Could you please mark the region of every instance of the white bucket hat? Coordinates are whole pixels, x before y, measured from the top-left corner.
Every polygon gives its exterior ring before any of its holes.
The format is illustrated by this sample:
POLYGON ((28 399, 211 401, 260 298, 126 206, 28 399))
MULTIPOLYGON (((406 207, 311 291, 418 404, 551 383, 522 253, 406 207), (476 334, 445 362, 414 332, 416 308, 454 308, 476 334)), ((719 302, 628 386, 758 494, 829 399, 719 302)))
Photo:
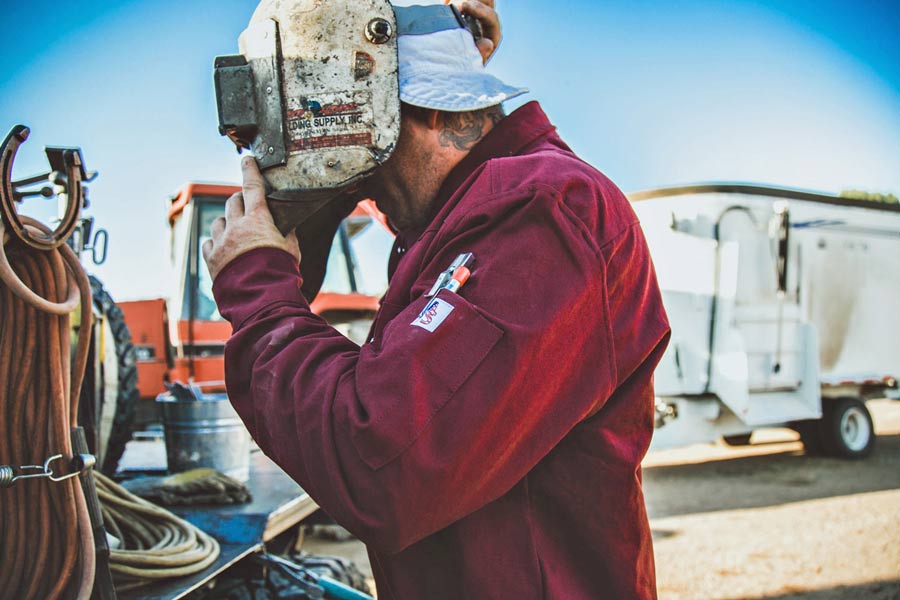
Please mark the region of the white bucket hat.
MULTIPOLYGON (((452 112, 472 111, 487 108, 526 93, 527 89, 510 86, 485 71, 482 57, 470 32, 461 27, 429 33, 400 35, 398 42, 400 99, 405 103, 424 108, 452 112)), ((393 0, 393 5, 398 6, 433 4, 426 1, 393 0)))

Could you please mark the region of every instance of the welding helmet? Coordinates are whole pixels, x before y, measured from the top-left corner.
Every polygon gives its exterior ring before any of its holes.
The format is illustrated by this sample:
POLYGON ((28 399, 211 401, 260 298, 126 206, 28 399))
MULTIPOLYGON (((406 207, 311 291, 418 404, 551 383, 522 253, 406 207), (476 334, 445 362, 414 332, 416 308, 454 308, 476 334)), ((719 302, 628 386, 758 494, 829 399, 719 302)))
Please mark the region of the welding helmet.
POLYGON ((411 104, 442 110, 476 110, 525 92, 508 86, 484 72, 473 39, 472 24, 451 5, 393 6, 389 0, 262 0, 239 39, 239 55, 216 57, 214 74, 220 133, 253 154, 270 188, 266 198, 280 230, 285 234, 370 173, 389 158, 400 134, 400 97, 411 104), (460 57, 452 45, 459 38, 468 40, 460 57), (417 36, 417 40, 407 40, 398 57, 402 36, 417 36), (467 94, 447 86, 468 87, 467 94))

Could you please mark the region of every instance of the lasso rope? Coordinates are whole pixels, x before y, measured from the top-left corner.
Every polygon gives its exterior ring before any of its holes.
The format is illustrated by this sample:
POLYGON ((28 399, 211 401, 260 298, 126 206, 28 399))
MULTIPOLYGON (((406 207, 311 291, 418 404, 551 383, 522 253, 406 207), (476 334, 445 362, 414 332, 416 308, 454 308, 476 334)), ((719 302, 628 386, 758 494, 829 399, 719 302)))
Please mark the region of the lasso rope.
MULTIPOLYGON (((44 253, 11 241, 0 248, 0 407, 0 465, 39 465, 55 454, 72 457, 70 429, 75 426, 79 393, 87 360, 91 317, 90 285, 76 256, 66 245, 44 253), (81 301, 81 321, 74 359, 70 358, 69 314, 81 301)), ((0 598, 31 599, 90 598, 94 578, 94 541, 83 491, 77 478, 57 482, 37 477, 0 490, 0 598)), ((110 566, 118 592, 163 579, 197 573, 212 564, 221 552, 217 540, 166 510, 137 497, 96 471, 94 475, 106 528, 123 542, 123 548, 111 551, 110 566)), ((43 232, 45 227, 23 216, 28 227, 43 232)), ((0 238, 9 241, 0 222, 0 238)))
MULTIPOLYGON (((78 400, 88 355, 92 306, 89 282, 75 254, 65 245, 41 252, 7 236, 2 221, 0 225, 0 356, 0 465, 41 465, 50 457, 61 453, 63 460, 53 464, 62 471, 73 455, 70 431, 76 426, 78 400), (69 315, 80 300, 81 320, 74 357, 71 352, 69 315)), ((94 581, 95 549, 89 514, 79 477, 54 482, 43 476, 0 490, 0 597, 28 599, 89 598, 94 581)), ((25 216, 21 220, 32 232, 45 233, 50 230, 25 216)))

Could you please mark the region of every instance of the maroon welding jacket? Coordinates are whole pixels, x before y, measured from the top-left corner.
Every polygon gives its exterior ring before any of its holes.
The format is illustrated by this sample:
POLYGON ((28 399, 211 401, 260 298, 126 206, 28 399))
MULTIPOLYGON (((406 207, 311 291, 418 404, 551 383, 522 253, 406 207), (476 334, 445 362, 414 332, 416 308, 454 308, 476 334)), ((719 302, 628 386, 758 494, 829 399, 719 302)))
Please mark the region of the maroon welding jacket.
POLYGON ((537 103, 530 103, 501 121, 446 179, 427 229, 399 234, 391 259, 390 281, 368 343, 359 348, 313 313, 300 291, 301 274, 289 254, 273 249, 254 249, 230 263, 217 278, 214 290, 219 309, 235 328, 225 353, 228 395, 261 448, 309 492, 321 507, 368 545, 380 599, 631 599, 656 597, 652 541, 642 492, 640 463, 649 445, 654 421, 653 371, 667 343, 669 328, 643 233, 626 198, 606 177, 576 157, 561 140, 537 103), (438 276, 463 251, 475 254, 471 278, 457 293, 441 290, 434 301, 425 296, 438 276))

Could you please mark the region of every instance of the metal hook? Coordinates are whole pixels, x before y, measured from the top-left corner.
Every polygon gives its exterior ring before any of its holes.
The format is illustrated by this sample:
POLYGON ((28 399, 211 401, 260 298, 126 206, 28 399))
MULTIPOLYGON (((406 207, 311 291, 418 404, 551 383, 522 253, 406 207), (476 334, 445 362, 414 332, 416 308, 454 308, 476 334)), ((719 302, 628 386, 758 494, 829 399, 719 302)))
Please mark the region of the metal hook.
POLYGON ((49 476, 45 471, 43 466, 37 465, 32 465, 16 467, 5 465, 0 466, 0 488, 9 488, 17 481, 22 479, 41 478, 49 476), (28 471, 39 471, 33 474, 28 474, 28 471), (16 474, 23 472, 27 474, 16 474))
POLYGON ((46 459, 42 465, 28 465, 16 467, 5 465, 0 465, 0 488, 10 488, 19 480, 27 479, 46 478, 54 482, 60 482, 78 476, 86 470, 91 469, 96 465, 96 457, 90 454, 79 454, 74 456, 71 462, 72 472, 61 476, 55 475, 51 466, 54 462, 63 458, 63 454, 56 454, 46 459))
POLYGON ((71 462, 72 472, 59 477, 54 476, 53 471, 48 467, 49 463, 58 458, 62 458, 62 454, 49 458, 44 467, 48 469, 48 478, 54 482, 60 482, 77 476, 81 474, 86 470, 94 467, 96 463, 96 459, 93 455, 87 454, 79 454, 74 456, 71 462))
POLYGON ((63 457, 59 454, 50 457, 45 461, 43 465, 25 465, 17 467, 3 465, 0 469, 0 486, 5 488, 12 487, 17 481, 25 479, 49 478, 53 475, 49 465, 55 460, 63 457))
POLYGON ((0 145, 0 211, 7 231, 30 247, 45 251, 57 248, 70 236, 77 224, 83 201, 83 190, 82 181, 86 176, 80 149, 46 147, 45 152, 53 170, 50 175, 51 183, 59 184, 65 194, 65 211, 56 229, 49 233, 31 231, 22 223, 15 203, 23 198, 16 193, 15 184, 35 180, 33 176, 17 182, 12 181, 12 167, 19 149, 29 136, 30 131, 26 126, 18 125, 13 128, 0 145), (54 176, 57 171, 59 177, 54 176))

